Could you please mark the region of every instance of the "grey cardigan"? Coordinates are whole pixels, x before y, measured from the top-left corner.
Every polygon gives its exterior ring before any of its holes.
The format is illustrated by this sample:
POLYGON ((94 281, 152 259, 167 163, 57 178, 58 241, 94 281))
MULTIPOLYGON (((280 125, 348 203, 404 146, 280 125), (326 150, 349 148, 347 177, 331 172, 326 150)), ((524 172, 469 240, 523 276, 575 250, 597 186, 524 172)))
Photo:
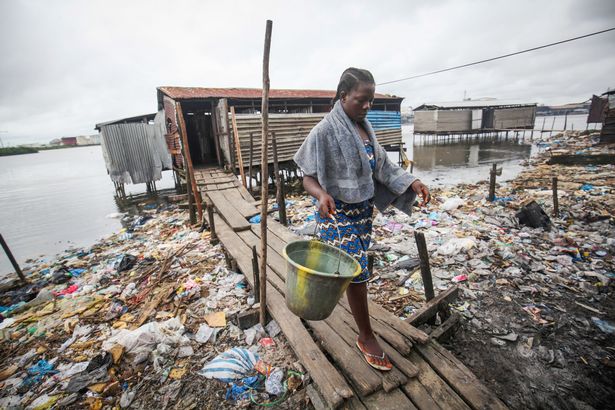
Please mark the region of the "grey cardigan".
POLYGON ((365 118, 363 125, 373 145, 376 164, 373 172, 356 124, 345 113, 338 100, 332 109, 311 131, 295 155, 294 160, 305 175, 316 178, 324 190, 334 198, 347 203, 358 203, 373 198, 376 206, 381 212, 391 205, 410 215, 416 195, 410 186, 417 178, 405 171, 389 159, 386 152, 379 144, 369 121, 365 118))

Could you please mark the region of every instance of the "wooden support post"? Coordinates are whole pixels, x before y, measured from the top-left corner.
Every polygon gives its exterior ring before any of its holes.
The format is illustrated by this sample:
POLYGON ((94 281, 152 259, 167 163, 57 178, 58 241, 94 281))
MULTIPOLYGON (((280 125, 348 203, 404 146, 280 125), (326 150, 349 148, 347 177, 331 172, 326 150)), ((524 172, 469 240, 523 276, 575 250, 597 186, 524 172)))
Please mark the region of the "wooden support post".
POLYGON ((550 135, 551 137, 554 129, 555 117, 556 116, 553 116, 552 126, 550 131, 550 135))
POLYGON ((553 176, 552 181, 553 201, 553 214, 556 218, 557 217, 559 216, 559 212, 558 193, 558 186, 557 188, 558 182, 558 178, 553 176))
POLYGON ((416 232, 416 230, 414 234, 419 254, 420 262, 421 274, 425 292, 426 301, 429 301, 435 297, 433 286, 432 279, 429 262, 429 257, 425 240, 423 232, 416 232))
POLYGON ((208 216, 208 220, 210 229, 210 244, 215 245, 219 243, 219 240, 217 236, 215 227, 214 216, 213 206, 209 204, 206 207, 207 212, 208 216))
POLYGON ((198 215, 198 221, 202 221, 203 216, 202 201, 194 176, 194 171, 189 148, 188 141, 187 132, 184 118, 181 103, 176 102, 176 108, 182 141, 182 145, 184 145, 184 156, 187 167, 186 168, 186 175, 190 177, 190 182, 192 191, 196 204, 198 215))
POLYGON ((19 265, 15 259, 10 249, 4 239, 2 235, 0 233, 0 244, 4 250, 4 251, 16 272, 18 276, 22 283, 27 283, 27 281, 19 265))
POLYGON ((258 260, 258 256, 256 246, 252 246, 252 263, 254 286, 254 291, 255 303, 260 303, 260 280, 258 260))
POLYGON ((276 135, 272 131, 272 144, 274 167, 275 178, 276 184, 276 201, 278 205, 279 219, 280 223, 285 226, 288 226, 286 214, 286 210, 284 188, 283 183, 280 174, 277 151, 276 135))
POLYGON ((374 256, 372 253, 368 253, 368 270, 372 276, 373 277, 374 277, 373 270, 374 260, 374 256))
POLYGON ((253 160, 253 143, 254 137, 253 133, 250 133, 250 142, 249 163, 249 168, 248 172, 249 176, 249 191, 252 195, 253 191, 253 174, 252 170, 253 160))
POLYGON ((268 169, 268 116, 269 94, 270 81, 269 76, 269 60, 271 40, 272 24, 272 20, 267 20, 264 45, 263 66, 263 76, 262 99, 261 110, 262 122, 261 155, 261 220, 260 224, 261 232, 261 252, 260 269, 259 273, 260 277, 260 313, 259 318, 262 326, 266 326, 266 315, 267 299, 266 292, 267 280, 266 276, 267 268, 267 219, 268 197, 268 181, 267 174, 263 175, 263 171, 268 169))
POLYGON ((495 186, 496 182, 497 164, 493 164, 491 169, 490 172, 490 178, 489 193, 488 200, 492 202, 495 200, 495 186))
POLYGON ((190 224, 192 225, 196 224, 197 220, 195 211, 194 206, 194 200, 191 181, 190 174, 186 169, 186 187, 187 191, 188 203, 189 214, 190 224))
POLYGON ((240 172, 242 184, 243 184, 244 188, 247 188, 245 173, 242 156, 239 135, 238 131, 237 126, 235 111, 235 106, 230 107, 231 112, 231 116, 233 128, 233 133, 235 148, 237 154, 238 164, 240 172))

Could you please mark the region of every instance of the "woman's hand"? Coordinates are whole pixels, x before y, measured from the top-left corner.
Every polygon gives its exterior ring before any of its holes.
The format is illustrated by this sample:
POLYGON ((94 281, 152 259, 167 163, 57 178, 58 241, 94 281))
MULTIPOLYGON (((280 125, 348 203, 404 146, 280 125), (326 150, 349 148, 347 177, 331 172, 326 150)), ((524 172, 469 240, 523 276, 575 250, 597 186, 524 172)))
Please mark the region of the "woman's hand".
POLYGON ((323 191, 323 193, 318 197, 319 205, 319 213, 322 219, 328 219, 330 215, 335 214, 336 209, 335 205, 335 201, 333 199, 330 195, 323 191))
POLYGON ((419 206, 423 207, 429 203, 431 199, 428 187, 421 182, 421 181, 417 179, 411 185, 411 187, 416 194, 422 198, 422 200, 419 205, 419 206))

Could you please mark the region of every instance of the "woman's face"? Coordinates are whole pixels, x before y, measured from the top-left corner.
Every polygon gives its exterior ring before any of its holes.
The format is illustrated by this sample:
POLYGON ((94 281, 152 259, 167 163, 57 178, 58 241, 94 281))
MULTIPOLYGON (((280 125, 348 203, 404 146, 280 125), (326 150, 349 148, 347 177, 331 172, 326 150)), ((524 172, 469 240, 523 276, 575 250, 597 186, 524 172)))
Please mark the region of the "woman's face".
POLYGON ((343 91, 341 93, 341 103, 346 114, 355 122, 362 122, 365 118, 373 102, 375 91, 375 84, 362 82, 359 82, 357 86, 347 93, 343 91))

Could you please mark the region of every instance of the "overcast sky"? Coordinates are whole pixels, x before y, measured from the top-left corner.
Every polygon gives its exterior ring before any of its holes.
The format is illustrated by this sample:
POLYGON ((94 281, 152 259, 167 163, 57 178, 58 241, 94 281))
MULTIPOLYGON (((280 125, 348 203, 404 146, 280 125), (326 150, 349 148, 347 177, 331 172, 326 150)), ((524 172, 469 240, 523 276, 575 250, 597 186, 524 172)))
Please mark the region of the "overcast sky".
MULTIPOLYGON (((262 59, 265 19, 272 19, 271 88, 301 88, 334 89, 344 68, 354 66, 370 69, 379 83, 512 52, 615 26, 615 2, 568 0, 546 1, 347 1, 123 1, 4 1, 0 2, 0 125, 1 137, 24 139, 92 134, 94 123, 156 111, 156 86, 257 87, 262 86, 262 59)), ((405 97, 403 105, 416 106, 425 102, 461 100, 465 90, 470 98, 491 97, 555 104, 580 102, 615 85, 615 31, 556 47, 448 73, 379 87, 377 91, 405 97)))

